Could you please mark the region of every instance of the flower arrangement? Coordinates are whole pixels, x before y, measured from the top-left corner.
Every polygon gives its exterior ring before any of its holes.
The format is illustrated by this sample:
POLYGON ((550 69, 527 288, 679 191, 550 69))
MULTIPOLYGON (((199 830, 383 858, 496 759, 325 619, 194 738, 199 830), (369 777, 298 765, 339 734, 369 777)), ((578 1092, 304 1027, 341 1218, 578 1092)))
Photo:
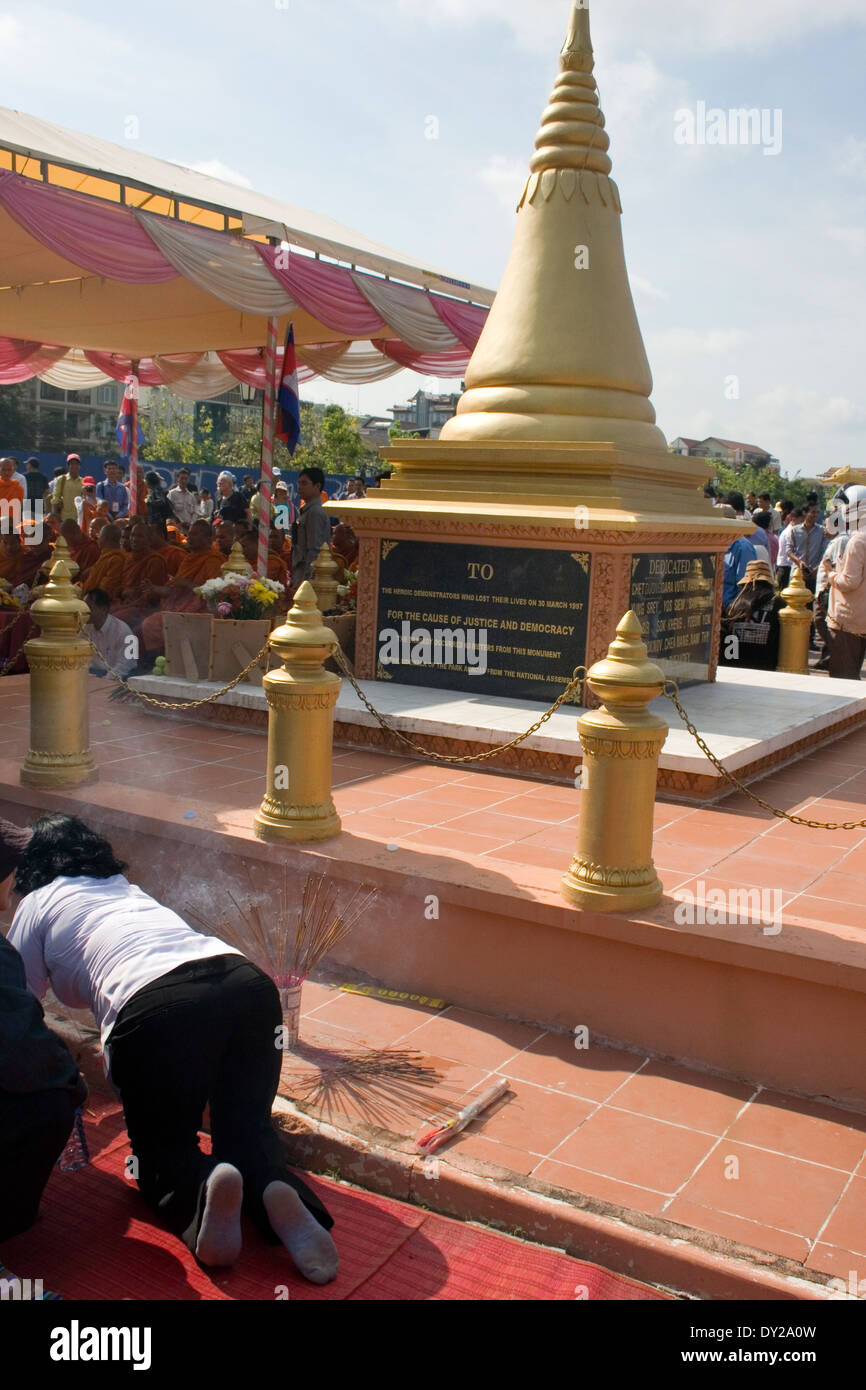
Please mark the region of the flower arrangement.
POLYGON ((342 582, 338 584, 337 591, 339 606, 343 611, 356 612, 358 583, 358 574, 356 570, 350 569, 344 569, 342 582))
POLYGON ((270 616, 272 610, 285 591, 284 586, 276 581, 254 577, 229 575, 209 580, 195 589, 195 593, 203 598, 216 617, 226 619, 262 619, 270 616))

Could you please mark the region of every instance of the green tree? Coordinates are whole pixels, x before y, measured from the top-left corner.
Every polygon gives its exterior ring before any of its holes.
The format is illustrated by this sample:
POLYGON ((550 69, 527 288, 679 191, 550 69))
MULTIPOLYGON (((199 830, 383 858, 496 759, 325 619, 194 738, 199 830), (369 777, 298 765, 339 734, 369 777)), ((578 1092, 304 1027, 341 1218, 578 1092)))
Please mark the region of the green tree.
POLYGON ((744 497, 750 492, 757 494, 768 493, 774 504, 785 497, 799 506, 804 503, 808 491, 812 490, 809 484, 801 479, 784 477, 766 468, 757 468, 751 465, 731 465, 717 459, 709 461, 716 475, 709 481, 723 493, 734 491, 742 493, 744 497))
POLYGON ((0 387, 0 439, 6 448, 32 449, 36 446, 36 412, 30 399, 26 384, 22 384, 0 387))

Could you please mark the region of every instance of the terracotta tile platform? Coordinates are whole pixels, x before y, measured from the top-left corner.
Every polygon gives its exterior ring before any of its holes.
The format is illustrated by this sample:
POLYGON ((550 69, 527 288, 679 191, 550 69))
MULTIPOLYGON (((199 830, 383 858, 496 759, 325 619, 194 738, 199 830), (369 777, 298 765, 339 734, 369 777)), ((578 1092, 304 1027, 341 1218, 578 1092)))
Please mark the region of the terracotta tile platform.
MULTIPOLYGON (((702 1297, 827 1298, 830 1277, 866 1279, 866 1114, 664 1059, 646 1049, 592 1044, 582 1051, 567 1033, 428 999, 387 980, 366 995, 337 988, 360 977, 339 966, 304 988, 301 1046, 284 1063, 282 1119, 301 1162, 451 1213, 513 1226, 535 1239, 702 1297), (511 1093, 429 1163, 413 1156, 412 1137, 434 1113, 452 1114, 495 1075, 511 1079, 511 1093), (333 1072, 334 1057, 395 1048, 417 1054, 410 1077, 333 1072)), ((396 870, 423 849, 473 872, 486 866, 513 877, 525 901, 556 898, 579 818, 581 793, 497 774, 417 764, 391 755, 337 750, 333 762, 335 797, 345 834, 310 851, 369 865, 387 858, 396 870)), ((785 922, 858 940, 866 921, 866 830, 807 832, 785 825, 738 794, 716 812, 668 803, 656 807, 655 858, 668 891, 695 884, 763 883, 783 890, 785 922)), ((63 803, 146 818, 189 838, 185 820, 210 831, 248 829, 263 790, 265 742, 261 735, 150 717, 135 707, 109 700, 105 685, 94 679, 91 700, 92 742, 101 773, 99 786, 63 793, 63 803)), ((754 785, 773 804, 821 819, 866 819, 866 730, 754 785)), ((0 681, 0 801, 33 812, 40 795, 17 788, 17 769, 27 747, 27 677, 0 681)), ((803 1054, 824 1044, 803 1024, 803 1054)))

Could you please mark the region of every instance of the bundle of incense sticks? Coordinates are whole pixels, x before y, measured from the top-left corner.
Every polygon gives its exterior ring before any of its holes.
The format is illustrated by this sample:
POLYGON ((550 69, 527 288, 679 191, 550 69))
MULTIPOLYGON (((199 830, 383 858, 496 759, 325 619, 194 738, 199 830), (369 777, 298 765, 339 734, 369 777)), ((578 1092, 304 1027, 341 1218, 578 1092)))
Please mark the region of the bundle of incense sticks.
POLYGON ((416 1149, 426 1156, 433 1153, 452 1137, 461 1131, 478 1116, 508 1091, 509 1083, 508 1078, 499 1078, 496 1082, 485 1090, 473 1101, 462 1109, 454 1118, 423 1133, 415 1142, 416 1149))
POLYGON ((290 907, 289 870, 284 866, 277 910, 268 912, 264 920, 257 905, 251 902, 244 909, 231 892, 226 893, 237 911, 237 921, 216 924, 191 911, 189 915, 195 917, 210 932, 238 949, 273 978, 279 989, 298 987, 368 912, 378 896, 378 890, 370 882, 362 882, 342 911, 338 908, 339 884, 318 873, 309 874, 305 880, 300 910, 296 918, 290 907))

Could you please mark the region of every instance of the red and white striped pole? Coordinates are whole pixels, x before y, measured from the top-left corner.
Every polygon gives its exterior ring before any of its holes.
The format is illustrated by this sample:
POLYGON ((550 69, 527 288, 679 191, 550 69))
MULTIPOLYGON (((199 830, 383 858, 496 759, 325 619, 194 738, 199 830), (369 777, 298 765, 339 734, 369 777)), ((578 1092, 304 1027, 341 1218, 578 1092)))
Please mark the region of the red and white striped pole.
POLYGON ((129 516, 135 516, 137 512, 138 496, 138 447, 139 361, 134 359, 131 363, 131 373, 128 379, 130 402, 130 447, 129 451, 130 467, 130 495, 129 516))
POLYGON ((265 354, 265 369, 266 377, 263 407, 261 459, 257 572, 260 578, 267 578, 270 525, 270 514, 273 491, 273 459, 275 428, 275 408, 278 370, 277 357, 277 341, 278 319, 271 316, 268 320, 265 354))

